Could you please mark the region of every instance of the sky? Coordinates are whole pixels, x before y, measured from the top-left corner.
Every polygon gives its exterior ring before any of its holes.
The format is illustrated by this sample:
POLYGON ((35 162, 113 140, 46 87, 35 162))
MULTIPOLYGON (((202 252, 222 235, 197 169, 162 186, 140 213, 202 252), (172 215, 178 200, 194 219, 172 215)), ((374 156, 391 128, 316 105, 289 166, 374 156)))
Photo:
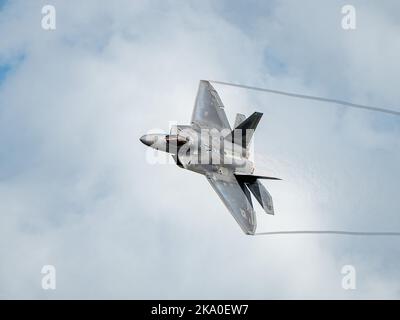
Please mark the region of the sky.
MULTIPOLYGON (((398 89, 400 45, 399 2, 395 1, 306 1, 104 1, 31 1, 0 1, 0 235, 0 299, 297 299, 400 299, 400 239, 395 237, 356 237, 323 235, 245 236, 204 177, 169 164, 150 164, 146 148, 138 139, 149 131, 167 131, 171 122, 189 124, 199 79, 227 81, 327 97, 400 110, 400 93, 398 89), (356 30, 344 30, 341 25, 343 5, 355 6, 357 21, 356 30), (44 30, 41 25, 43 5, 52 4, 56 10, 56 30, 44 30), (56 269, 56 290, 44 290, 41 285, 43 265, 53 265, 56 269), (356 290, 344 290, 342 268, 350 264, 356 271, 356 290)), ((400 118, 392 116, 216 85, 231 124, 236 113, 264 112, 264 116, 255 134, 254 141, 256 169, 284 179, 264 183, 274 199, 275 216, 268 216, 257 206, 258 231, 336 229, 362 231, 400 231, 398 192, 400 153, 400 118)))

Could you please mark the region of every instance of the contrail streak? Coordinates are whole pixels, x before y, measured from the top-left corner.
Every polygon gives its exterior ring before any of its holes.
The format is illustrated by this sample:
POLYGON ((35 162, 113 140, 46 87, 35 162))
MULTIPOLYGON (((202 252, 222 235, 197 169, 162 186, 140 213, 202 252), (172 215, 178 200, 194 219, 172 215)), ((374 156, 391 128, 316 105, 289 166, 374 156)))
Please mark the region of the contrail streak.
POLYGON ((339 235, 360 236, 400 236, 400 232, 365 232, 351 231, 331 230, 333 231, 327 230, 317 230, 313 231, 307 230, 309 231, 294 230, 296 231, 278 231, 264 232, 253 234, 256 235, 280 235, 301 234, 328 234, 339 235))
POLYGON ((308 95, 301 94, 282 91, 265 88, 256 87, 226 82, 219 81, 209 80, 209 82, 229 86, 237 87, 251 90, 260 91, 297 98, 325 102, 343 105, 348 107, 378 112, 384 113, 397 116, 400 116, 400 111, 372 106, 357 104, 345 101, 340 100, 308 95))
MULTIPOLYGON (((384 113, 397 116, 400 116, 400 111, 372 106, 357 104, 340 100, 308 95, 289 92, 257 87, 212 80, 208 82, 229 86, 237 87, 252 90, 266 92, 274 94, 287 96, 295 98, 326 102, 364 110, 384 113)), ((331 230, 293 230, 291 231, 274 231, 257 233, 253 234, 256 236, 267 235, 297 235, 301 234, 310 235, 314 234, 337 235, 360 236, 400 236, 400 232, 373 232, 353 231, 331 230)))

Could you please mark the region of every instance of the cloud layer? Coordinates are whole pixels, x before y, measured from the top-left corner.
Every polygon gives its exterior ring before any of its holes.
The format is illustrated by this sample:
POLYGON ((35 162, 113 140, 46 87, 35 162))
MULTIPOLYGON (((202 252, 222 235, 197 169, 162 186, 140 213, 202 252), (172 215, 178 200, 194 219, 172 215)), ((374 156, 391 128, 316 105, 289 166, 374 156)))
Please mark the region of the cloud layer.
MULTIPOLYGON (((342 1, 331 1, 323 6, 317 1, 252 2, 248 4, 221 2, 127 1, 53 1, 57 14, 57 30, 45 32, 40 26, 42 1, 28 2, 20 0, 6 3, 0 11, 0 65, 6 68, 0 83, 0 298, 392 298, 399 298, 399 240, 395 238, 357 238, 324 236, 248 237, 244 235, 204 178, 171 165, 151 165, 146 162, 146 149, 137 139, 151 129, 168 130, 168 121, 189 122, 199 79, 217 79, 319 95, 396 108, 400 97, 397 85, 400 72, 398 6, 396 1, 356 1, 358 25, 355 31, 343 31, 340 26, 342 1), (57 290, 49 292, 41 289, 41 269, 46 263, 57 267, 57 290), (341 268, 347 264, 354 265, 357 271, 357 291, 343 291, 341 268)), ((248 114, 256 110, 265 113, 255 139, 257 169, 272 172, 285 180, 266 184, 274 198, 276 217, 267 217, 258 209, 259 230, 328 229, 395 231, 400 229, 397 193, 400 176, 399 120, 387 116, 240 90, 216 85, 232 122, 236 112, 248 114)))

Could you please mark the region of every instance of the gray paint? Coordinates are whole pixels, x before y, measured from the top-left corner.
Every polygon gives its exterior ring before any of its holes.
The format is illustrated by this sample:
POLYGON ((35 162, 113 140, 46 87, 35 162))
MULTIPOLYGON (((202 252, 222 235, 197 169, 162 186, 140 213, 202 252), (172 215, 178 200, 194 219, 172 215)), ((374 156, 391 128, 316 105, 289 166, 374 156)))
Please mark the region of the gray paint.
POLYGON ((274 214, 271 196, 262 184, 257 180, 258 176, 252 176, 254 165, 248 158, 247 146, 263 114, 255 112, 247 119, 239 113, 232 134, 222 135, 223 142, 216 146, 207 144, 213 141, 214 136, 204 141, 201 137, 201 129, 222 131, 231 129, 225 113, 223 104, 217 92, 208 81, 201 80, 199 86, 191 122, 191 127, 184 127, 188 134, 183 137, 183 131, 179 131, 179 125, 176 133, 171 135, 155 134, 148 134, 141 137, 140 142, 157 150, 171 153, 175 161, 179 167, 205 175, 213 188, 230 212, 245 234, 254 235, 257 227, 256 218, 249 191, 250 190, 268 214, 274 214), (197 153, 190 153, 188 157, 186 151, 190 149, 190 141, 197 141, 196 147, 200 152, 205 153, 212 159, 222 157, 231 151, 234 156, 235 160, 227 164, 225 158, 216 165, 208 163, 195 163, 198 159, 197 153), (184 153, 179 147, 171 149, 169 141, 186 141, 189 145, 184 153), (241 185, 235 176, 240 173, 241 185))

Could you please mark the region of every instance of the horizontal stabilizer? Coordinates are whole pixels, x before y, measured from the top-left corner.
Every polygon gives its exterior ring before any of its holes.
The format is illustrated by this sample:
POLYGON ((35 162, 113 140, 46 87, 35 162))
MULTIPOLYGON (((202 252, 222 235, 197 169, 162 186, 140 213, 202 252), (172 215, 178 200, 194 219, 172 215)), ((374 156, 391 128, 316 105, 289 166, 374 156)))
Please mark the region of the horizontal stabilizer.
POLYGON ((265 176, 261 176, 244 174, 235 174, 236 179, 238 180, 239 184, 247 187, 251 192, 263 208, 267 214, 274 215, 274 211, 272 197, 266 189, 261 183, 259 179, 282 180, 278 178, 265 176))
POLYGON ((253 175, 245 174, 235 173, 236 178, 241 182, 254 182, 258 179, 276 180, 282 180, 282 179, 274 177, 267 176, 253 175))
POLYGON ((267 214, 274 215, 274 211, 272 198, 266 188, 262 185, 260 181, 256 180, 255 182, 247 184, 248 187, 254 196, 263 208, 267 214))

